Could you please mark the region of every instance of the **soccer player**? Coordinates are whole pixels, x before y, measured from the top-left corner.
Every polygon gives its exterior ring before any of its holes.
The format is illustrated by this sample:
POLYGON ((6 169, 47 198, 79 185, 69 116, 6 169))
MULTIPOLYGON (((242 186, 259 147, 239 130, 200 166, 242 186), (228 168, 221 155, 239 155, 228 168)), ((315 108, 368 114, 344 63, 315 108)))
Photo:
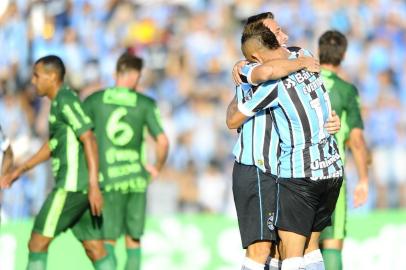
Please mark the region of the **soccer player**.
MULTIPOLYGON (((238 126, 239 130, 239 137, 233 151, 235 162, 233 173, 233 191, 237 212, 243 248, 247 249, 246 258, 244 262, 245 267, 254 268, 262 268, 270 252, 271 240, 275 238, 272 222, 274 216, 273 203, 275 199, 275 192, 276 188, 275 181, 277 173, 277 154, 279 150, 279 136, 276 131, 269 111, 260 111, 254 116, 248 119, 242 126, 238 126), (258 223, 254 227, 253 223, 258 223)), ((277 79, 288 75, 292 72, 302 69, 300 61, 304 62, 306 69, 313 71, 319 71, 317 61, 309 57, 303 57, 296 59, 289 59, 273 60, 257 68, 264 69, 270 78, 277 79)), ((234 68, 233 73, 234 79, 239 85, 236 90, 236 96, 230 104, 227 111, 227 124, 231 128, 230 116, 237 110, 237 102, 243 100, 245 94, 257 88, 249 83, 250 79, 249 68, 238 69, 234 68), (237 81, 234 76, 239 76, 237 81)), ((248 18, 245 28, 256 22, 266 22, 267 27, 274 31, 278 41, 284 44, 288 38, 276 22, 271 12, 256 15, 248 18)), ((329 132, 335 133, 339 128, 339 119, 336 117, 326 126, 329 132)), ((280 263, 275 257, 276 253, 270 261, 270 269, 277 269, 280 263)))
MULTIPOLYGON (((344 58, 347 47, 347 39, 341 32, 331 30, 324 33, 319 39, 319 57, 322 68, 321 75, 330 97, 332 108, 337 112, 341 119, 342 123, 342 129, 335 135, 337 142, 341 158, 345 163, 345 153, 347 145, 353 154, 358 173, 359 180, 354 192, 354 205, 358 206, 362 204, 366 201, 368 193, 368 188, 367 149, 363 133, 363 123, 360 110, 359 95, 356 87, 338 76, 340 65, 344 58)), ((327 227, 321 234, 322 251, 326 268, 328 270, 342 270, 342 258, 341 254, 345 235, 346 211, 346 185, 344 180, 335 210, 332 216, 332 226, 327 227)))
POLYGON ((13 164, 13 152, 10 143, 9 139, 6 137, 2 130, 1 125, 0 127, 0 152, 1 150, 0 157, 0 166, 1 164, 0 171, 0 175, 3 175, 8 172, 11 168, 13 164))
POLYGON ((51 54, 36 61, 33 70, 32 81, 39 96, 46 96, 52 101, 49 119, 49 140, 41 147, 39 151, 30 158, 22 165, 0 179, 0 188, 7 188, 24 173, 40 163, 45 161, 52 157, 52 165, 55 181, 55 187, 48 196, 36 218, 29 242, 29 255, 28 270, 41 270, 46 269, 48 247, 55 237, 68 228, 72 228, 74 234, 83 243, 86 253, 93 263, 95 269, 114 269, 111 258, 106 254, 101 237, 101 230, 92 224, 99 222, 103 204, 103 200, 98 181, 98 165, 97 146, 92 130, 92 123, 89 117, 83 111, 81 102, 75 93, 63 83, 65 72, 64 64, 60 58, 51 54))
POLYGON ((109 253, 114 253, 114 246, 117 238, 124 233, 127 252, 126 270, 140 270, 141 249, 140 240, 144 229, 146 205, 146 192, 149 180, 149 176, 156 177, 164 165, 167 156, 169 143, 162 127, 160 115, 154 100, 136 91, 143 63, 142 59, 129 53, 123 53, 118 60, 116 67, 116 85, 93 94, 84 101, 85 107, 94 123, 95 127, 95 132, 99 147, 100 171, 105 191, 103 195, 105 200, 103 233, 109 253), (145 166, 144 139, 144 130, 148 130, 156 142, 155 147, 156 158, 155 165, 145 166))
MULTIPOLYGON (((230 121, 238 127, 247 117, 251 117, 264 108, 274 108, 271 114, 275 122, 275 127, 279 134, 281 150, 279 157, 278 188, 277 210, 274 224, 278 228, 278 232, 283 244, 282 248, 285 259, 282 264, 282 269, 298 269, 305 264, 303 254, 310 256, 317 261, 307 260, 307 267, 323 267, 322 259, 318 245, 319 232, 331 223, 330 218, 336 202, 341 184, 343 170, 335 139, 327 133, 323 126, 331 112, 328 96, 320 79, 317 74, 303 70, 292 74, 282 80, 274 81, 269 81, 258 86, 255 92, 248 93, 246 98, 237 105, 240 112, 236 112, 230 121)), ((242 39, 242 46, 243 52, 247 59, 253 62, 264 63, 272 59, 295 57, 286 50, 281 48, 274 34, 266 27, 261 22, 244 31, 242 39)), ((256 83, 256 78, 263 78, 255 74, 256 69, 261 70, 254 66, 249 73, 252 82, 256 83)))

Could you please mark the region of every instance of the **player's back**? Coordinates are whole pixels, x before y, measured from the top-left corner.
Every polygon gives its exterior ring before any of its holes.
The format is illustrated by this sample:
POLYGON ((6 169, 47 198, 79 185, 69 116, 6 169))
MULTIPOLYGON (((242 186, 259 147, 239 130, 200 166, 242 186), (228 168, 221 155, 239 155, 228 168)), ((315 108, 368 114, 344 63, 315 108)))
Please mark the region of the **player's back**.
POLYGON ((331 112, 329 97, 318 74, 309 72, 305 70, 301 70, 286 77, 279 82, 278 89, 278 101, 279 105, 275 110, 274 116, 281 141, 280 172, 281 177, 293 177, 297 178, 306 177, 310 177, 314 179, 319 179, 337 176, 342 172, 341 163, 335 140, 324 128, 324 124, 330 116, 331 112))
POLYGON ((155 102, 146 96, 130 89, 124 88, 113 87, 94 93, 85 100, 85 107, 94 123, 99 152, 99 157, 100 171, 104 180, 110 183, 127 181, 141 174, 145 174, 145 169, 142 164, 142 152, 144 132, 147 127, 148 118, 150 114, 147 111, 154 107, 155 102))
POLYGON ((345 142, 348 140, 351 129, 355 128, 359 128, 363 129, 363 124, 360 107, 360 100, 357 88, 352 84, 339 77, 336 73, 322 68, 321 75, 324 84, 330 97, 332 110, 333 109, 340 118, 341 126, 339 133, 335 134, 342 159, 345 160, 345 142))

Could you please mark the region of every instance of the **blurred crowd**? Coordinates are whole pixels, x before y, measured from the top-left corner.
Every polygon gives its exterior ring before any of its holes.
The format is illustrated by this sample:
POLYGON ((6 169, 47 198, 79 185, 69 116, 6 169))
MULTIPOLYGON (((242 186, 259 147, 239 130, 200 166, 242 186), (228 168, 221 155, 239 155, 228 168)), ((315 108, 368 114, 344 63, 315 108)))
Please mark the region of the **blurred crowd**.
MULTIPOLYGON (((157 99, 164 121, 164 125, 171 141, 170 154, 167 167, 157 180, 152 182, 149 191, 149 213, 201 212, 232 213, 234 208, 231 193, 231 170, 233 162, 231 152, 237 132, 229 131, 225 124, 225 110, 234 93, 231 70, 235 62, 242 58, 239 43, 243 23, 248 16, 265 11, 272 11, 285 32, 289 34, 289 44, 307 48, 317 54, 317 39, 325 30, 333 28, 344 32, 350 41, 342 76, 356 84, 360 92, 367 140, 371 151, 371 192, 367 208, 406 207, 406 36, 406 2, 401 0, 249 0, 1 0, 0 6, 0 124, 12 141, 17 163, 21 162, 37 150, 46 138, 49 104, 46 99, 36 97, 30 82, 32 62, 42 56, 55 53, 64 60, 68 72, 66 80, 83 98, 97 90, 114 84, 114 72, 116 59, 126 48, 144 58, 146 66, 142 74, 143 78, 138 90, 157 99)), ((47 163, 25 175, 12 189, 1 192, 2 214, 12 219, 26 218, 36 213, 52 184, 47 163)), ((347 170, 350 182, 356 180, 356 172, 350 160, 347 170)))

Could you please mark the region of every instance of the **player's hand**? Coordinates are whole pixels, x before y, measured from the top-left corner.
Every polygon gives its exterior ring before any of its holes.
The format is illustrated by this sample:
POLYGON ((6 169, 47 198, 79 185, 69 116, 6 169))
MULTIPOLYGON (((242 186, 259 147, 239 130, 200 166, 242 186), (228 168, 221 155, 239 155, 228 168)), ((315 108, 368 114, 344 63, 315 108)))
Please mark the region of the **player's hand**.
POLYGON ((369 187, 368 186, 368 180, 360 180, 356 186, 354 192, 354 206, 357 207, 358 207, 364 204, 367 200, 369 187))
POLYGON ((145 168, 149 174, 150 174, 152 179, 158 178, 157 177, 159 174, 159 172, 156 167, 150 164, 146 164, 145 168))
POLYGON ((96 185, 92 186, 90 186, 89 189, 88 197, 91 209, 92 215, 97 216, 101 216, 102 212, 103 204, 103 197, 99 187, 96 185))
POLYGON ((320 65, 319 60, 313 57, 305 56, 299 56, 303 62, 306 70, 310 72, 314 72, 319 73, 320 71, 320 65))
POLYGON ((327 121, 324 126, 329 134, 333 135, 339 131, 341 127, 340 119, 334 110, 332 113, 328 120, 327 121))
POLYGON ((234 66, 232 72, 233 80, 236 85, 238 85, 242 84, 242 81, 240 76, 242 67, 248 63, 248 61, 244 60, 239 60, 234 66))
POLYGON ((5 189, 10 188, 13 182, 20 177, 21 173, 19 170, 15 170, 10 173, 4 175, 0 177, 0 189, 5 189))

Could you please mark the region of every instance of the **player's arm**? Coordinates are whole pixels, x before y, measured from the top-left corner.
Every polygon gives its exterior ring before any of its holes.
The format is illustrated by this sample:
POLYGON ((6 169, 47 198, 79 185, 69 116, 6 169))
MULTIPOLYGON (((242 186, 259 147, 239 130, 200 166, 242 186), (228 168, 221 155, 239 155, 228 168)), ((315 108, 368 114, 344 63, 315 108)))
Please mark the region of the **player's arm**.
MULTIPOLYGON (((304 56, 306 57, 300 57, 293 59, 274 59, 267 62, 263 64, 256 66, 255 71, 253 71, 248 81, 249 82, 255 85, 270 80, 276 80, 287 76, 291 73, 295 72, 302 69, 306 69, 312 72, 319 72, 320 68, 319 61, 312 57, 304 56)), ((248 62, 245 60, 240 60, 234 65, 232 73, 233 79, 236 85, 240 85, 243 81, 240 75, 244 75, 243 68, 248 62)))
POLYGON ((88 195, 91 210, 93 215, 100 216, 101 214, 103 203, 103 199, 98 182, 98 153, 96 139, 91 129, 93 128, 93 124, 89 116, 85 112, 81 103, 77 97, 73 96, 66 96, 60 104, 63 117, 63 119, 73 130, 77 138, 83 143, 84 149, 88 170, 88 180, 89 184, 88 195))
POLYGON ((3 161, 2 160, 1 171, 1 175, 3 175, 9 172, 13 165, 13 152, 11 147, 10 144, 4 152, 3 161))
POLYGON ((341 124, 339 116, 337 115, 335 111, 334 112, 333 110, 331 115, 327 120, 327 121, 324 126, 329 134, 333 135, 337 133, 340 129, 341 128, 341 124))
POLYGON ((361 114, 359 98, 357 89, 354 87, 351 92, 348 96, 347 111, 347 118, 348 124, 351 129, 347 143, 353 155, 359 179, 354 192, 354 204, 356 207, 361 205, 366 202, 368 194, 368 151, 365 139, 363 132, 363 123, 361 114))
POLYGON ((302 69, 306 69, 312 72, 319 72, 320 68, 319 61, 315 58, 305 56, 307 57, 301 57, 294 59, 275 59, 264 63, 255 67, 248 78, 248 82, 255 85, 265 82, 269 80, 276 80, 287 76, 292 73, 302 69))
POLYGON ((10 187, 14 181, 15 181, 23 174, 32 168, 45 161, 49 159, 51 155, 51 151, 49 146, 48 141, 38 150, 39 151, 35 154, 22 165, 16 168, 11 172, 7 174, 2 177, 0 182, 0 186, 2 189, 10 187))
POLYGON ((99 169, 98 166, 98 149, 96 139, 94 134, 90 129, 82 134, 79 138, 82 143, 83 143, 88 170, 89 184, 89 193, 88 195, 92 213, 93 215, 100 216, 102 211, 103 201, 102 195, 99 187, 98 174, 99 169))
POLYGON ((227 110, 226 123, 228 128, 231 129, 236 129, 240 127, 245 121, 247 118, 247 116, 241 113, 238 109, 238 103, 237 98, 235 95, 234 97, 228 106, 227 110))
POLYGON ((146 168, 151 175, 152 178, 156 178, 164 166, 168 155, 169 149, 169 141, 165 133, 162 125, 162 121, 159 110, 154 101, 147 109, 146 121, 149 132, 154 139, 155 143, 155 161, 154 165, 147 164, 146 168))

